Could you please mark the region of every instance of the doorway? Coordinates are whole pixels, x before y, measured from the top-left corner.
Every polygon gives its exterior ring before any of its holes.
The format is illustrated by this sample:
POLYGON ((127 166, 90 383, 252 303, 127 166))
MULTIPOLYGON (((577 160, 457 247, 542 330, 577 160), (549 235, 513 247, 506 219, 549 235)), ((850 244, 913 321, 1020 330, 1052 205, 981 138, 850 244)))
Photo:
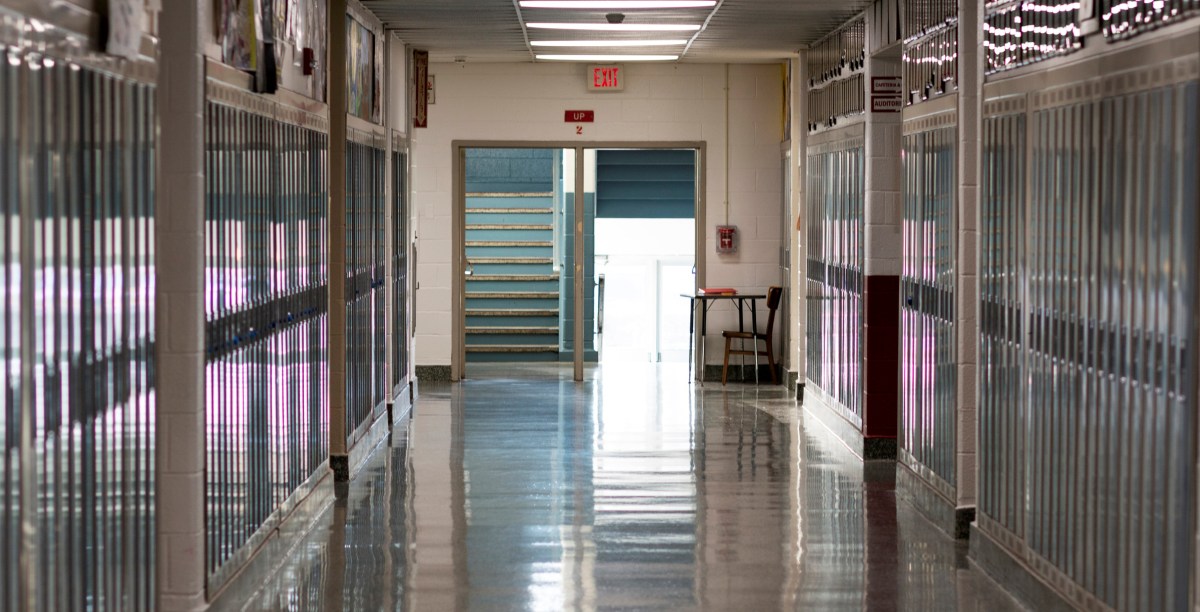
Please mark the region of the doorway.
MULTIPOLYGON (((702 242, 704 181, 703 176, 704 147, 702 143, 591 143, 587 144, 467 142, 454 142, 454 207, 452 275, 453 326, 451 369, 452 381, 468 376, 473 363, 479 372, 502 372, 506 364, 542 363, 554 376, 553 365, 570 363, 574 381, 584 380, 585 363, 598 361, 598 275, 595 269, 597 205, 596 159, 606 150, 668 150, 691 159, 691 256, 677 254, 655 264, 655 275, 674 281, 653 283, 662 303, 668 295, 691 292, 704 278, 704 252, 694 247, 702 242), (485 361, 499 362, 501 367, 480 365, 485 361)), ((673 330, 655 320, 654 327, 665 332, 657 342, 661 346, 674 346, 687 329, 673 330)), ((672 358, 687 349, 685 339, 681 349, 654 350, 672 358)), ((656 318, 674 318, 653 308, 656 318)))
POLYGON ((695 260, 695 153, 690 150, 654 149, 608 149, 596 151, 596 203, 595 244, 597 279, 597 320, 598 344, 601 363, 660 362, 687 362, 689 337, 686 326, 690 301, 680 295, 693 293, 696 283, 693 268, 695 260))

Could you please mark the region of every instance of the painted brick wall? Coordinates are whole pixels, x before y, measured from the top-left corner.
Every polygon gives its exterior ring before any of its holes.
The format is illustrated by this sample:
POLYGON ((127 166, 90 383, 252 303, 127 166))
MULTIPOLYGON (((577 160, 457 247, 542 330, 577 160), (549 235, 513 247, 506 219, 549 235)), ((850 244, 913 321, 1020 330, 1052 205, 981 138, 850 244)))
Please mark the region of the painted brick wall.
MULTIPOLYGON (((413 189, 420 249, 418 267, 416 363, 420 365, 448 365, 451 360, 452 318, 452 142, 456 140, 591 142, 704 141, 707 147, 705 208, 708 284, 762 290, 781 281, 778 263, 783 102, 783 83, 781 67, 774 64, 732 65, 729 69, 730 99, 730 222, 739 228, 739 253, 718 257, 713 250, 714 226, 725 223, 725 64, 627 65, 627 90, 616 93, 588 93, 582 64, 469 63, 464 65, 432 64, 429 72, 437 77, 436 104, 429 106, 429 128, 411 130, 413 149, 413 189), (594 109, 596 123, 584 124, 583 135, 577 135, 575 125, 563 122, 563 110, 594 109)), ((708 362, 720 363, 720 330, 735 324, 732 310, 721 305, 711 311, 708 362)))

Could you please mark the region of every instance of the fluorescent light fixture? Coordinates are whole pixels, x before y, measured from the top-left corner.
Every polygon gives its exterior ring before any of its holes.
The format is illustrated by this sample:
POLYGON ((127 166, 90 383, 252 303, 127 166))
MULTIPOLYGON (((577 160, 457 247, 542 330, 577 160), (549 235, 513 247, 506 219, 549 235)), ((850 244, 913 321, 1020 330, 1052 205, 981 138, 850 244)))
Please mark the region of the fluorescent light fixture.
POLYGON ((686 39, 677 39, 673 40, 581 40, 531 41, 530 45, 536 47, 635 47, 658 46, 678 46, 687 44, 686 39))
POLYGON ((566 9, 615 10, 689 8, 710 8, 716 5, 716 0, 521 0, 519 4, 521 8, 566 9))
POLYGON ((535 55, 536 59, 542 60, 561 61, 596 62, 648 61, 672 61, 678 59, 679 55, 631 55, 609 54, 571 54, 559 55, 552 54, 548 55, 535 55))
POLYGON ((643 32, 652 31, 699 31, 702 26, 690 24, 632 24, 622 23, 618 24, 602 23, 570 23, 548 22, 535 22, 526 24, 528 28, 542 29, 578 30, 599 31, 639 31, 643 32))

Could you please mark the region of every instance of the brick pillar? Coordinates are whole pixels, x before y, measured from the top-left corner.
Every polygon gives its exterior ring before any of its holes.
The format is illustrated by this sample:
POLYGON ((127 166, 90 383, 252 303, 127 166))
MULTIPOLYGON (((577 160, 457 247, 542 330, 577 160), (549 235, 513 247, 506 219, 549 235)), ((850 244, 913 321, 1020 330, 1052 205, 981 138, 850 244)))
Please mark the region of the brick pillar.
POLYGON ((979 298, 979 161, 982 107, 981 98, 983 61, 980 44, 982 24, 979 3, 975 0, 959 0, 958 89, 959 122, 958 249, 959 273, 955 307, 957 331, 956 445, 957 507, 973 507, 976 503, 977 386, 979 342, 978 308, 979 298))
POLYGON ((159 271, 156 288, 157 316, 157 413, 156 450, 157 610, 201 610, 205 605, 204 480, 204 207, 204 41, 208 39, 209 3, 204 0, 173 0, 164 3, 161 15, 157 97, 159 113, 159 169, 155 232, 159 271))
POLYGON ((346 13, 346 0, 328 0, 329 27, 327 33, 328 62, 327 79, 329 126, 328 185, 329 189, 328 228, 329 233, 328 274, 328 302, 329 432, 329 465, 337 481, 347 481, 349 477, 349 463, 346 424, 346 312, 345 287, 346 231, 345 222, 346 200, 346 179, 345 164, 347 111, 346 70, 346 30, 344 22, 346 13))

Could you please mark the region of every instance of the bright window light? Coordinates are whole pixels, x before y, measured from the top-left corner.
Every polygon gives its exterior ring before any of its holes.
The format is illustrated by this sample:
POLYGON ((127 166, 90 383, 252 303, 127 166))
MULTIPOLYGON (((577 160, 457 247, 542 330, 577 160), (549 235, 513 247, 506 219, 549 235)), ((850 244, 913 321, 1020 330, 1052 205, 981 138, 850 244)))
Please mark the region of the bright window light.
POLYGON ((523 8, 611 10, 689 8, 709 8, 715 6, 717 0, 521 0, 519 4, 523 8))
POLYGON ((561 61, 598 62, 646 61, 672 61, 678 59, 679 55, 631 55, 609 54, 572 54, 556 55, 553 54, 549 55, 535 55, 536 59, 542 60, 561 61))
POLYGON ((677 46, 684 45, 688 42, 682 38, 673 40, 586 40, 530 41, 531 46, 540 47, 634 47, 657 46, 677 46))
POLYGON ((701 25, 683 24, 630 24, 622 23, 618 24, 600 23, 567 23, 545 22, 526 23, 528 28, 543 29, 605 31, 696 31, 701 29, 701 25))

